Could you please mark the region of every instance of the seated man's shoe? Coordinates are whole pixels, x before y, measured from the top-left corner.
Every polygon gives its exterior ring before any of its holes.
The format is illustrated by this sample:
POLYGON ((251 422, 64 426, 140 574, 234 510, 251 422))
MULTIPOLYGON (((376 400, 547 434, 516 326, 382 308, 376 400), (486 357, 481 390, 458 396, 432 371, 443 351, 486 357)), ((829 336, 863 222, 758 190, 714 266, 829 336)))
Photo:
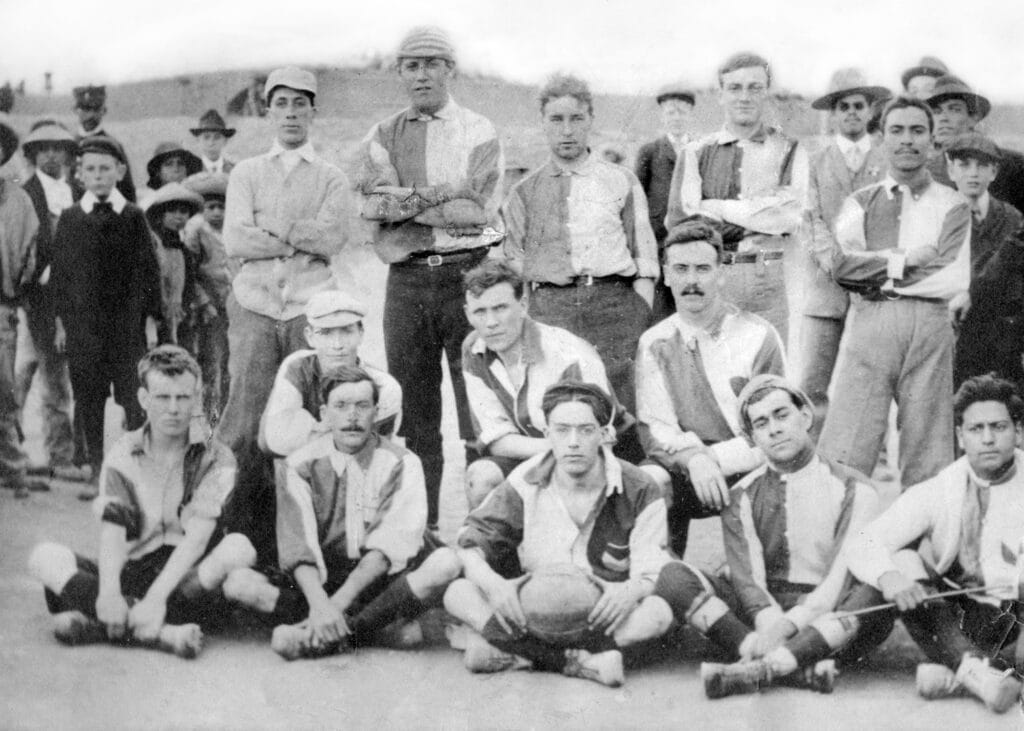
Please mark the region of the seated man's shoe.
POLYGON ((184 624, 180 625, 165 625, 161 628, 158 641, 159 648, 184 659, 194 659, 201 652, 203 644, 203 634, 198 624, 184 624))
POLYGON ((348 647, 345 640, 327 645, 315 646, 312 631, 303 624, 299 625, 279 625, 273 630, 271 642, 272 649, 283 658, 290 661, 303 658, 318 658, 347 651, 348 647))
POLYGON ((1005 713, 1017 700, 1021 696, 1022 684, 1014 675, 1012 669, 1001 671, 991 667, 986 659, 965 655, 956 672, 956 682, 984 703, 989 710, 998 713, 1005 713))
POLYGON ((481 635, 466 627, 465 639, 464 665, 472 673, 492 673, 515 669, 527 669, 532 667, 532 663, 518 656, 502 651, 490 644, 481 635))
POLYGON ((236 568, 229 572, 221 588, 224 597, 245 607, 267 614, 274 611, 279 594, 279 590, 273 586, 263 574, 251 568, 236 568))
POLYGON ((742 661, 729 664, 713 663, 701 663, 701 678, 703 682, 706 696, 710 699, 721 698, 736 694, 747 694, 760 692, 763 687, 771 685, 773 678, 771 667, 763 661, 742 661))
POLYGON ((53 615, 54 629, 54 635, 60 642, 70 645, 92 644, 103 642, 107 639, 105 628, 97 619, 89 617, 80 611, 74 610, 63 612, 53 615))
POLYGON ((610 687, 620 687, 624 682, 624 672, 621 652, 617 650, 610 650, 599 653, 593 653, 580 649, 566 649, 566 664, 562 671, 565 676, 591 680, 610 687))
POLYGON ((799 668, 795 672, 782 676, 776 675, 773 680, 774 684, 805 689, 824 694, 832 693, 834 689, 835 679, 838 674, 834 659, 824 659, 812 665, 799 668))
POLYGON ((916 687, 919 695, 926 699, 931 700, 963 695, 963 690, 956 678, 955 671, 943 665, 934 663, 922 663, 917 665, 916 674, 916 687))

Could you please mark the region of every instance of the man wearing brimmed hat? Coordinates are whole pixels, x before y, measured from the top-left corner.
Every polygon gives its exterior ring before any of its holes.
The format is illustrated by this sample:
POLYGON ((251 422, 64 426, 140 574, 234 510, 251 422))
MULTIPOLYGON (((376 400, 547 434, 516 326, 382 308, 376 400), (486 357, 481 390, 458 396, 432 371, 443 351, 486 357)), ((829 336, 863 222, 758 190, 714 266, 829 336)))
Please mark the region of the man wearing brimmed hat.
POLYGON ((357 185, 364 196, 363 216, 375 222, 374 245, 378 256, 389 265, 383 325, 389 370, 403 386, 406 417, 401 431, 409 448, 422 459, 427 485, 429 526, 436 529, 443 462, 441 426, 442 353, 449 364, 461 437, 468 442, 473 434, 460 363, 461 345, 470 329, 462 311, 462 273, 479 263, 502 237, 499 210, 502 168, 500 145, 493 124, 482 116, 458 105, 448 92, 456 67, 455 49, 446 34, 435 27, 416 27, 402 39, 397 52, 397 70, 411 106, 374 125, 363 142, 360 154, 361 170, 357 185))
POLYGON ((67 172, 74 162, 77 145, 71 133, 57 123, 49 122, 35 128, 26 138, 22 146, 25 159, 34 166, 34 171, 23 186, 32 201, 39 221, 36 274, 25 295, 24 308, 28 334, 35 359, 19 364, 18 380, 19 402, 23 404, 31 387, 34 374, 38 371, 42 382, 41 398, 43 407, 44 439, 50 470, 59 469, 70 475, 74 456, 74 442, 70 414, 70 386, 66 354, 55 349, 55 311, 49 284, 52 235, 60 214, 73 204, 73 191, 66 179, 67 172))
MULTIPOLYGON (((240 161, 232 171, 227 190, 224 232, 226 255, 242 260, 227 303, 230 385, 228 400, 216 436, 233 449, 239 462, 239 485, 235 501, 238 519, 247 520, 258 504, 274 506, 274 486, 271 460, 260 453, 257 443, 258 427, 280 364, 289 354, 306 346, 304 309, 312 294, 336 287, 329 259, 341 251, 346 242, 351 211, 348 179, 341 170, 319 157, 308 136, 316 113, 317 78, 312 72, 289 66, 270 72, 263 87, 276 137, 268 153, 240 161)), ((263 560, 272 558, 275 549, 273 522, 251 526, 250 535, 263 560)))
POLYGON ((995 255, 1020 228, 1023 217, 1015 208, 989 194, 987 189, 998 174, 1002 153, 990 139, 975 131, 957 136, 945 149, 949 174, 958 191, 967 199, 972 211, 971 246, 971 288, 949 304, 959 327, 954 358, 954 386, 959 387, 967 378, 992 372, 1019 384, 1024 384, 1021 355, 1024 344, 1024 281, 1017 270, 1004 267, 995 255))
MULTIPOLYGON (((696 97, 693 90, 681 84, 668 84, 657 91, 656 102, 659 106, 664 134, 657 139, 643 145, 637 155, 635 172, 647 198, 650 223, 660 249, 667 234, 665 225, 671 181, 677 158, 682 152, 684 146, 690 142, 689 128, 696 97)), ((674 303, 670 290, 659 280, 655 286, 653 320, 659 321, 674 311, 674 303)))
POLYGON ((363 361, 358 353, 364 334, 364 319, 367 312, 366 305, 347 293, 336 290, 328 290, 312 295, 305 309, 307 323, 305 333, 309 348, 293 352, 282 362, 261 421, 260 432, 261 447, 277 456, 286 456, 331 429, 319 420, 322 403, 321 385, 340 366, 360 367, 372 377, 380 392, 374 430, 384 437, 391 437, 400 425, 402 413, 402 390, 398 382, 386 372, 363 361))
POLYGON ((731 664, 703 663, 701 675, 707 697, 718 698, 738 693, 753 693, 772 683, 794 685, 831 693, 836 663, 854 663, 888 636, 893 620, 883 613, 842 619, 833 614, 877 605, 882 600, 878 590, 851 580, 842 550, 878 512, 878 494, 865 476, 817 455, 812 435, 813 405, 805 393, 779 376, 767 374, 753 377, 739 393, 736 414, 744 434, 764 455, 766 462, 735 485, 722 519, 728 573, 710 577, 680 561, 665 566, 655 592, 669 602, 677 619, 709 637, 739 661, 731 664))
POLYGON ((200 158, 188 150, 179 142, 165 141, 157 145, 152 156, 147 164, 148 179, 147 184, 148 190, 140 195, 140 206, 145 210, 151 203, 155 193, 164 186, 171 183, 181 183, 190 175, 200 172, 203 168, 200 158))
POLYGON ((831 277, 831 257, 834 223, 845 198, 855 191, 882 178, 888 168, 884 154, 875 144, 867 129, 876 105, 891 95, 885 87, 869 86, 857 69, 843 69, 833 74, 829 93, 811 102, 813 109, 829 112, 836 132, 832 140, 811 157, 808 184, 808 214, 810 225, 805 237, 805 294, 801 334, 802 374, 801 385, 818 407, 825 403, 849 304, 849 296, 831 277))
POLYGON ((679 158, 672 181, 666 225, 670 229, 688 216, 702 215, 719 223, 727 252, 723 295, 741 308, 764 316, 779 332, 784 343, 788 342, 789 308, 787 290, 792 293, 800 287, 802 274, 798 256, 783 253, 792 247, 791 238, 799 229, 804 217, 808 159, 803 147, 777 129, 769 126, 764 118, 770 94, 772 77, 768 61, 755 53, 738 53, 725 60, 718 70, 719 96, 725 115, 723 129, 687 146, 685 154, 679 158))
POLYGON ((921 58, 918 64, 907 69, 901 74, 901 81, 906 94, 926 101, 931 94, 937 79, 950 73, 947 67, 939 58, 925 55, 921 58))
MULTIPOLYGON (((17 309, 26 291, 26 287, 33 279, 36 266, 36 240, 39 223, 32 201, 26 192, 13 181, 0 176, 0 345, 0 459, 0 488, 12 489, 17 497, 27 497, 30 489, 49 490, 47 483, 28 479, 26 475, 27 459, 21 447, 18 404, 15 397, 15 363, 17 336, 17 309)), ((0 168, 8 162, 18 149, 19 137, 5 121, 0 120, 0 168)))
POLYGON ((932 145, 932 116, 927 104, 915 98, 899 97, 887 105, 882 117, 883 142, 890 172, 879 182, 862 188, 846 199, 835 222, 831 272, 838 283, 850 291, 853 314, 847 326, 832 389, 834 396, 820 437, 821 453, 865 473, 874 469, 882 445, 891 404, 895 399, 898 410, 900 468, 903 486, 910 486, 934 475, 953 458, 951 402, 954 334, 950 325, 947 303, 967 288, 970 277, 970 210, 965 200, 954 191, 932 180, 926 166, 932 145))
POLYGON ((190 129, 190 133, 198 140, 201 152, 200 157, 205 172, 229 174, 234 166, 234 162, 225 158, 222 154, 223 149, 229 139, 235 135, 236 130, 227 126, 222 116, 214 109, 210 109, 200 117, 198 125, 190 129))
MULTIPOLYGON (((76 141, 80 142, 88 137, 97 136, 103 136, 114 139, 110 134, 103 129, 102 121, 107 111, 106 104, 106 86, 87 85, 73 88, 73 93, 75 101, 75 111, 80 123, 76 136, 76 141)), ((136 202, 136 190, 131 173, 130 166, 126 159, 124 176, 118 181, 117 188, 129 202, 136 202)))
POLYGON ((745 441, 735 417, 737 390, 753 376, 765 373, 784 374, 786 367, 784 349, 776 331, 762 317, 739 309, 720 295, 724 275, 722 237, 713 225, 696 219, 673 228, 665 241, 663 275, 676 300, 676 312, 641 335, 636 357, 637 411, 640 437, 649 460, 643 466, 673 495, 668 513, 670 546, 679 558, 684 557, 690 520, 715 515, 729 502, 728 486, 761 464, 762 456, 745 441))
MULTIPOLYGON (((941 183, 954 187, 948 171, 947 159, 942 152, 957 136, 971 131, 989 114, 991 107, 989 100, 973 91, 969 86, 957 77, 947 75, 939 78, 926 102, 931 106, 935 121, 935 153, 929 163, 929 169, 934 179, 941 183)), ((990 193, 995 197, 1013 206, 1024 214, 1024 155, 1015 151, 1001 148, 998 174, 990 187, 990 193)))

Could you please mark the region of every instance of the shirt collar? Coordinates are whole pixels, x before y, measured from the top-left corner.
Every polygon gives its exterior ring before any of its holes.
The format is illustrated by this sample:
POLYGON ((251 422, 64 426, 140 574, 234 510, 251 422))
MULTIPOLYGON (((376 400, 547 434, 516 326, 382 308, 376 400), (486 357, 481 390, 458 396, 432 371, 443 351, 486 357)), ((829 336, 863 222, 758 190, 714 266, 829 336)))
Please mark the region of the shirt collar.
POLYGON ((455 116, 458 107, 450 96, 449 96, 445 104, 433 114, 422 114, 413 107, 409 107, 405 113, 407 120, 412 121, 423 121, 427 122, 435 120, 452 120, 455 116))
POLYGON ((986 218, 990 209, 991 198, 987 190, 978 200, 976 207, 979 212, 982 219, 986 218))
POLYGON ((1021 453, 1019 450, 1015 450, 1014 457, 1012 463, 1005 472, 993 480, 985 480, 977 475, 966 458, 964 459, 969 479, 979 486, 986 488, 1008 482, 1018 474, 1020 465, 1021 453))
POLYGON ((81 138, 94 136, 101 135, 105 135, 102 125, 98 126, 92 131, 87 131, 79 124, 77 135, 81 138))
POLYGON ((202 162, 204 169, 211 172, 219 173, 223 171, 224 158, 222 156, 215 161, 211 160, 202 154, 200 158, 202 162))
MULTIPOLYGON (((724 127, 715 134, 715 140, 717 144, 723 145, 744 141, 729 129, 724 127)), ((756 143, 764 143, 767 139, 769 135, 774 134, 775 130, 767 125, 762 123, 750 138, 743 138, 748 141, 756 143)))
MULTIPOLYGON (((543 354, 540 327, 527 315, 524 319, 520 339, 522 343, 522 361, 526 364, 539 363, 543 358, 543 354)), ((478 335, 472 345, 471 352, 478 355, 483 355, 490 351, 484 339, 478 335)))
POLYGON ((268 154, 271 158, 284 155, 290 153, 296 154, 302 159, 312 163, 317 159, 317 155, 310 140, 298 148, 291 150, 284 148, 276 138, 275 139, 268 154))
POLYGON ((925 170, 926 175, 923 182, 915 189, 910 187, 905 184, 899 183, 888 173, 882 181, 887 197, 891 200, 894 196, 895 189, 904 189, 910 192, 912 196, 916 199, 922 196, 928 189, 931 185, 933 180, 929 171, 925 170))
POLYGON ((835 138, 837 145, 844 156, 854 149, 858 150, 866 155, 871 149, 871 137, 867 134, 863 135, 860 139, 855 142, 850 140, 841 134, 837 134, 835 138))
POLYGON ((599 163, 597 158, 588 151, 586 159, 577 166, 570 168, 563 165, 553 156, 550 157, 548 163, 549 168, 548 173, 551 177, 568 176, 576 175, 585 176, 592 174, 595 168, 599 163))
POLYGON ((686 134, 677 137, 666 131, 665 135, 672 147, 678 151, 687 145, 691 140, 690 135, 686 134))
POLYGON ((779 472, 769 462, 769 468, 779 474, 780 478, 783 482, 793 481, 797 481, 809 476, 817 469, 821 462, 817 454, 813 454, 809 461, 802 467, 792 472, 786 473, 779 472))
MULTIPOLYGON (((132 456, 147 455, 151 454, 151 445, 152 441, 151 430, 151 425, 147 422, 139 429, 130 433, 132 439, 131 452, 132 456)), ((195 428, 190 423, 189 434, 189 446, 203 444, 207 441, 202 428, 195 428)))
MULTIPOLYGON (((107 199, 114 211, 119 214, 121 213, 127 204, 127 200, 119 190, 115 187, 111 192, 107 199)), ((92 212, 94 206, 99 200, 97 196, 91 191, 86 191, 80 201, 81 208, 87 214, 92 212)))
POLYGON ((707 327, 700 327, 686 323, 678 313, 672 316, 674 325, 686 341, 701 333, 705 333, 713 339, 717 339, 720 335, 725 321, 729 316, 739 312, 738 308, 730 302, 720 300, 720 310, 715 320, 707 327))
POLYGON ((323 437, 329 441, 331 449, 330 458, 335 470, 339 475, 343 473, 345 466, 354 461, 364 473, 368 470, 373 459, 374 454, 380 443, 380 436, 374 432, 358 452, 351 454, 338 450, 334 444, 332 432, 327 432, 323 437))
MULTIPOLYGON (((540 456, 533 458, 537 461, 523 473, 523 480, 540 488, 545 488, 550 486, 555 465, 553 451, 549 449, 540 456)), ((609 445, 601 445, 601 452, 603 457, 606 486, 604 492, 606 498, 623 491, 622 468, 609 445)))

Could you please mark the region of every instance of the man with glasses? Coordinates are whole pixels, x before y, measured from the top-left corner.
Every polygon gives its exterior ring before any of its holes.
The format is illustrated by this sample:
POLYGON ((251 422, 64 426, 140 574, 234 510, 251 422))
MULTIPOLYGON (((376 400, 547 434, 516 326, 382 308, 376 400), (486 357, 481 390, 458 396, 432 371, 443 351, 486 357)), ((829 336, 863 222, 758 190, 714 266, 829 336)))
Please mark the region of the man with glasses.
POLYGON ((754 53, 739 53, 724 61, 718 72, 720 102, 725 112, 724 128, 690 145, 678 161, 672 182, 666 224, 669 230, 689 216, 698 215, 718 222, 725 245, 727 273, 722 295, 742 309, 764 316, 779 332, 785 344, 787 338, 789 314, 786 289, 796 287, 798 275, 794 262, 788 262, 783 276, 784 250, 789 247, 787 239, 799 229, 803 216, 808 165, 806 152, 794 141, 766 123, 764 118, 772 79, 768 61, 754 53))
POLYGON ((501 195, 502 156, 494 126, 485 118, 454 103, 447 90, 456 68, 455 51, 446 34, 437 28, 423 27, 412 30, 402 41, 398 51, 398 74, 412 105, 372 127, 362 145, 358 186, 364 196, 363 217, 375 222, 374 246, 378 255, 389 267, 384 306, 384 332, 388 369, 403 387, 407 416, 401 432, 409 449, 421 459, 426 479, 429 528, 437 529, 443 460, 441 429, 442 354, 447 358, 462 439, 472 440, 473 431, 461 368, 461 344, 471 329, 463 313, 462 274, 486 258, 489 247, 503 238, 497 213, 501 195))

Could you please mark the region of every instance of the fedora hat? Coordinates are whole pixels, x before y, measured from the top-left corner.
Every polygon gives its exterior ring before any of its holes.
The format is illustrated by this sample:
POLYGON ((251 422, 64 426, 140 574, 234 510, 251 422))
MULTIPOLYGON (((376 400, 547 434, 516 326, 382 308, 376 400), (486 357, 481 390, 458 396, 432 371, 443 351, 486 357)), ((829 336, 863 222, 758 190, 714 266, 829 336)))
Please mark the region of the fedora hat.
POLYGON ((963 99, 967 104, 970 115, 980 120, 985 118, 991 110, 991 104, 987 98, 973 92, 967 84, 956 76, 944 75, 938 79, 931 94, 926 100, 929 105, 934 106, 946 100, 954 98, 963 99))
POLYGON ((936 78, 946 75, 950 72, 946 66, 942 61, 935 57, 931 56, 923 56, 917 65, 911 67, 905 70, 901 76, 901 82, 905 90, 910 80, 918 76, 930 76, 936 78))
POLYGON ((834 73, 831 79, 828 93, 812 102, 812 108, 818 110, 831 110, 839 100, 846 96, 854 94, 861 94, 867 97, 869 104, 890 98, 892 93, 885 87, 867 85, 866 80, 859 69, 843 69, 834 73))
POLYGON ((201 116, 198 123, 198 126, 190 129, 190 133, 194 136, 199 136, 202 132, 209 131, 219 132, 229 139, 236 133, 236 129, 227 127, 225 121, 219 113, 214 109, 210 109, 201 116))

